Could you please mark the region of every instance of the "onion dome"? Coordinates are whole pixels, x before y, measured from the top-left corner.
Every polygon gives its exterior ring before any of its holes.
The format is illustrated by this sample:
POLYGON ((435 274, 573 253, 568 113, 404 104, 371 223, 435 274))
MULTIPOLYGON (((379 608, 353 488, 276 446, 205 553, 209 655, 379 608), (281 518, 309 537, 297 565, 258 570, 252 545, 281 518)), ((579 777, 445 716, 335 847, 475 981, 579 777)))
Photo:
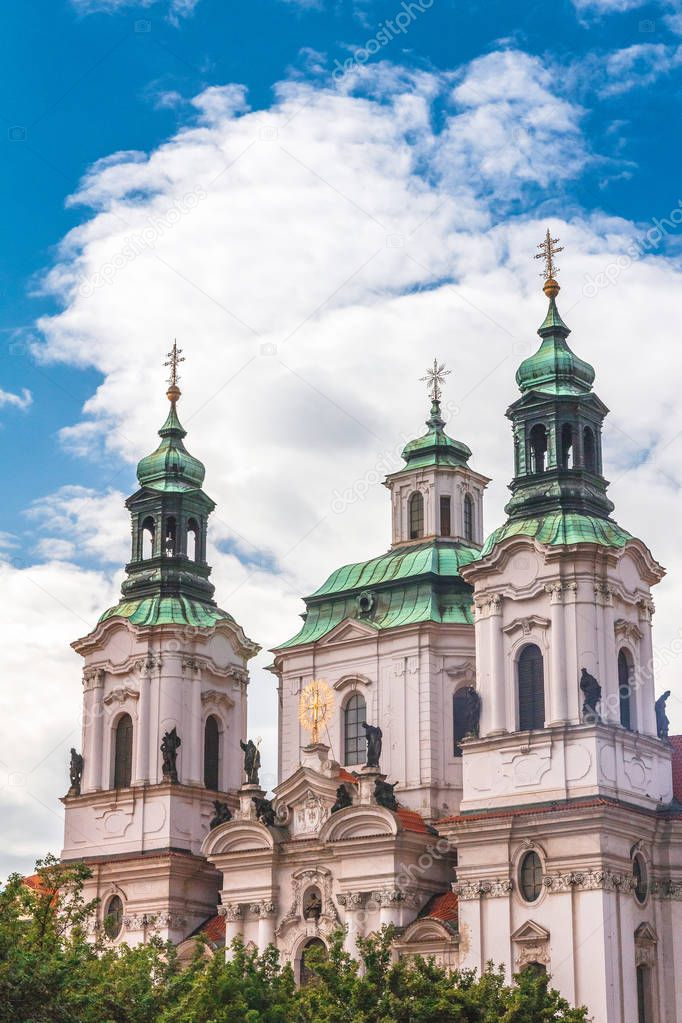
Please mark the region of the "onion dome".
POLYGON ((201 461, 188 453, 183 443, 186 432, 179 421, 176 404, 181 392, 177 387, 171 387, 167 393, 171 404, 167 418, 159 432, 161 442, 155 451, 141 459, 137 468, 137 475, 140 486, 157 490, 170 491, 181 491, 201 488, 205 475, 205 467, 201 461))
POLYGON ((409 442, 403 450, 402 457, 410 468, 415 468, 433 465, 446 466, 466 466, 472 452, 466 444, 452 439, 444 431, 445 422, 441 416, 439 399, 433 399, 430 415, 426 422, 427 433, 420 437, 409 442))
POLYGON ((516 374, 516 382, 523 393, 532 390, 558 395, 582 394, 590 391, 595 377, 594 368, 587 362, 577 357, 568 345, 566 340, 571 331, 558 313, 556 297, 560 289, 556 279, 549 277, 542 288, 549 299, 548 313, 538 331, 542 343, 538 351, 522 362, 516 374))

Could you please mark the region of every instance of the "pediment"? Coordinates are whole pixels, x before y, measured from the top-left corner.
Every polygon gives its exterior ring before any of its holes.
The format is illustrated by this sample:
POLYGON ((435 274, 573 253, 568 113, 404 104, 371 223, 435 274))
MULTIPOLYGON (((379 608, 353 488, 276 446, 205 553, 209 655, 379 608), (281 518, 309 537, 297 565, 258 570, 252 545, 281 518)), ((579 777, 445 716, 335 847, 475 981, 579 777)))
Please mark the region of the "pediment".
POLYGON ((245 852, 273 852, 275 843, 272 834, 263 824, 254 821, 234 819, 218 826, 209 832, 202 844, 201 852, 207 859, 220 855, 245 852))
POLYGON ((652 925, 647 922, 642 922, 635 931, 635 943, 638 945, 648 945, 657 944, 658 940, 657 934, 652 925))
POLYGON ((511 936, 512 940, 521 943, 536 943, 549 941, 550 937, 550 932, 545 928, 531 920, 521 925, 511 936))
POLYGON ((401 939, 402 945, 413 944, 417 945, 422 943, 445 942, 452 943, 458 940, 451 929, 443 922, 431 919, 418 919, 407 927, 401 939))
POLYGON ((372 805, 370 806, 355 806, 340 810, 331 816, 322 827, 319 837, 320 842, 333 842, 363 838, 373 838, 385 836, 395 836, 398 832, 398 823, 394 813, 382 807, 372 805))
POLYGON ((377 628, 365 622, 354 619, 345 619, 331 630, 328 634, 319 641, 319 646, 331 646, 344 643, 365 640, 369 638, 375 639, 377 634, 377 628))

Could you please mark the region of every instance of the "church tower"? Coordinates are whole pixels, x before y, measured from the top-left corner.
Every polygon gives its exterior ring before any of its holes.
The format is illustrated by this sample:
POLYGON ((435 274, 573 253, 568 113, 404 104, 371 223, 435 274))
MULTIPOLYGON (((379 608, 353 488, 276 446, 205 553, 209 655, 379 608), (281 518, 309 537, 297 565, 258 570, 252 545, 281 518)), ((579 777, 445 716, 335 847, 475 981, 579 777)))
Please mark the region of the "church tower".
POLYGON ((84 659, 82 766, 72 776, 72 787, 63 801, 66 809, 63 860, 85 860, 94 871, 85 896, 100 898, 100 924, 109 938, 135 944, 154 935, 177 942, 215 912, 219 888, 215 871, 198 853, 218 801, 235 808, 242 777, 240 741, 246 732, 248 661, 258 650, 231 616, 216 605, 206 554, 207 522, 215 503, 203 492, 204 466, 183 446, 186 433, 177 416, 179 352, 175 344, 170 356, 169 414, 160 430, 158 448, 140 461, 137 471, 139 489, 125 502, 131 516, 132 550, 119 604, 104 613, 93 631, 72 645, 84 659))

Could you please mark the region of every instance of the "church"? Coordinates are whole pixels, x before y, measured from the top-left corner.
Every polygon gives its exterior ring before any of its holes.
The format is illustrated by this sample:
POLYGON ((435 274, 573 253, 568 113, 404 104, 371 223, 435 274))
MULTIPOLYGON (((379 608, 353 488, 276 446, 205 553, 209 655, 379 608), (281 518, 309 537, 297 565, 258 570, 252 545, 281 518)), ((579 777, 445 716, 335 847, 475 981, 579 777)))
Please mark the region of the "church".
POLYGON ((486 536, 482 514, 488 478, 474 466, 471 448, 447 435, 441 407, 445 368, 433 362, 426 433, 404 446, 402 467, 384 480, 391 501, 392 533, 387 553, 335 571, 307 598, 299 632, 274 649, 271 670, 278 694, 278 785, 270 796, 259 786, 260 751, 247 734, 248 664, 260 648, 215 598, 207 557, 207 529, 214 504, 204 490, 204 465, 187 450, 178 411, 177 348, 171 354, 170 406, 157 449, 137 465, 139 488, 127 501, 133 547, 120 599, 73 648, 83 657, 83 750, 72 750, 62 860, 84 860, 93 870, 85 895, 100 898, 98 924, 109 942, 137 944, 157 934, 190 955, 200 933, 216 954, 228 954, 235 937, 262 951, 272 943, 304 984, 307 954, 341 928, 350 954, 360 937, 392 924, 395 957, 427 956, 454 970, 504 964, 508 978, 525 968, 544 970, 570 1003, 587 1005, 596 1023, 669 1023, 682 1018, 682 736, 669 736, 664 694, 657 694, 653 669, 651 589, 665 573, 645 544, 616 522, 602 463, 602 426, 608 410, 593 389, 595 370, 573 352, 557 306, 556 241, 549 233, 542 244, 547 307, 537 350, 517 370, 518 399, 505 412, 511 423, 513 476, 505 521, 486 536))

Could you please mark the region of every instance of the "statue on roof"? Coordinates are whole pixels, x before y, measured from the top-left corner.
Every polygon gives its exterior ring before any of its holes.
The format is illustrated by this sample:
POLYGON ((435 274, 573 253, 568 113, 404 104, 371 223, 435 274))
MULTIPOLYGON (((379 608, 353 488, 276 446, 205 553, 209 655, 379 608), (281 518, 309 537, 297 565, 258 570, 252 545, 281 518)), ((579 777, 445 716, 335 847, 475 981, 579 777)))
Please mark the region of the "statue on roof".
POLYGON ((336 801, 332 806, 330 812, 332 814, 353 805, 352 798, 345 785, 342 784, 338 786, 336 793, 336 801))
POLYGON ((160 747, 162 754, 162 772, 164 781, 168 781, 173 784, 177 784, 179 780, 177 770, 177 752, 181 744, 181 740, 177 733, 175 725, 172 730, 164 733, 163 739, 160 747))
POLYGON ((666 703, 671 694, 671 690, 666 690, 655 702, 655 709, 657 732, 658 738, 667 740, 669 737, 669 720, 666 713, 666 703))
POLYGON ((254 803, 256 814, 256 819, 260 821, 265 825, 269 827, 276 826, 276 814, 272 800, 256 796, 252 796, 252 802, 254 803))
POLYGON ((375 782, 374 796, 377 803, 382 806, 393 811, 398 811, 398 803, 394 794, 394 790, 398 783, 388 783, 380 778, 377 778, 375 782))
POLYGON ((366 766, 372 768, 379 768, 379 764, 382 748, 382 731, 380 727, 371 725, 362 721, 361 726, 365 730, 367 745, 367 751, 366 766))
POLYGON ((81 793, 81 784, 84 765, 84 761, 82 755, 77 752, 75 748, 71 748, 70 753, 70 765, 69 769, 70 781, 69 796, 79 796, 81 793))
POLYGON ((240 739, 240 746, 244 752, 244 769, 247 779, 247 784, 252 785, 259 785, 259 772, 261 765, 261 759, 259 750, 256 744, 250 739, 245 743, 240 739))
POLYGON ((227 803, 219 800, 213 800, 214 811, 214 815, 209 824, 209 830, 212 830, 220 825, 229 821, 232 819, 232 813, 227 803))
POLYGON ((593 724, 601 722, 601 717, 598 708, 601 700, 602 688, 596 679, 583 667, 581 671, 580 688, 584 695, 584 700, 582 710, 582 714, 583 722, 587 724, 593 724))

